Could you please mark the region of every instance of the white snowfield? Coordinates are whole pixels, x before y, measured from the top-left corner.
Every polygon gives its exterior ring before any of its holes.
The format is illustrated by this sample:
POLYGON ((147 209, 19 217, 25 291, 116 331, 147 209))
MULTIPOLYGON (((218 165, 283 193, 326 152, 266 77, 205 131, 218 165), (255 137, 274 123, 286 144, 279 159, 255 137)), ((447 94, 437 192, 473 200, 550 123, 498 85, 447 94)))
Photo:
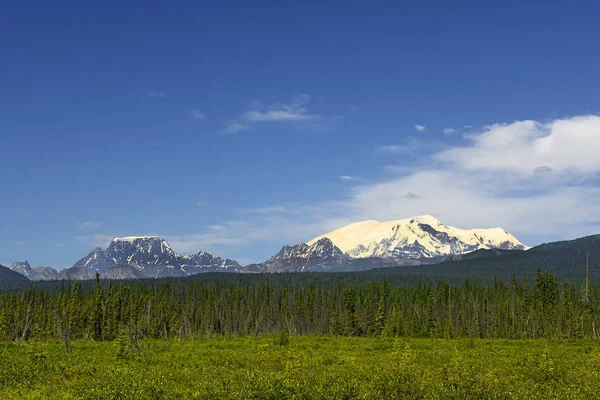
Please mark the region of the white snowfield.
POLYGON ((477 229, 465 230, 445 225, 431 215, 423 215, 395 221, 381 222, 370 220, 353 223, 315 238, 306 243, 311 245, 321 239, 327 237, 339 248, 353 258, 376 257, 390 257, 429 258, 439 256, 463 254, 479 249, 501 248, 506 249, 524 249, 528 248, 503 228, 477 229))

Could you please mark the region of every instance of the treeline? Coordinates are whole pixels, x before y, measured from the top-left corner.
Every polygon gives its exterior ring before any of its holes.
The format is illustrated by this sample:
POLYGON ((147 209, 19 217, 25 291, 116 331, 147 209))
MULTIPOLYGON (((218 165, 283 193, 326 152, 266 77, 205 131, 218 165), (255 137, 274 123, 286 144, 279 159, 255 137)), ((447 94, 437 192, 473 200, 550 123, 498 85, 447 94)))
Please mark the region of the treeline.
POLYGON ((68 351, 70 339, 110 340, 127 335, 133 343, 142 338, 170 338, 191 339, 201 336, 224 335, 258 335, 287 333, 291 335, 404 336, 414 337, 531 338, 597 338, 600 321, 600 293, 597 285, 577 286, 566 281, 559 283, 553 274, 538 270, 534 281, 512 279, 509 283, 497 280, 490 284, 477 283, 468 279, 458 286, 443 281, 396 287, 383 280, 362 285, 336 283, 330 286, 321 286, 308 282, 301 285, 287 286, 263 282, 227 284, 209 283, 193 280, 128 282, 109 282, 104 286, 98 279, 94 285, 73 282, 57 291, 34 287, 0 294, 0 338, 20 342, 33 338, 55 338, 64 340, 68 351))

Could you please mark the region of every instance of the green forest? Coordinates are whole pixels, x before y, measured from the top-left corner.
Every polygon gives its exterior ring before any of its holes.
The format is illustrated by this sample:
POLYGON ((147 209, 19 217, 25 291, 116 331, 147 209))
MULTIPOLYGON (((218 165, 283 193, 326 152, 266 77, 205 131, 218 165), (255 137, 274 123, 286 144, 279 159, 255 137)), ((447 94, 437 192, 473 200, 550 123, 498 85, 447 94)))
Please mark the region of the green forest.
POLYGON ((36 283, 0 292, 0 398, 160 399, 164 398, 299 399, 446 399, 450 398, 529 399, 534 398, 581 399, 594 398, 600 386, 600 290, 597 284, 573 283, 558 280, 552 272, 539 269, 533 278, 485 281, 466 279, 460 283, 408 280, 403 284, 394 284, 385 279, 342 279, 344 274, 309 274, 293 280, 296 275, 210 275, 188 279, 124 281, 97 281, 36 283))
POLYGON ((385 279, 360 285, 335 281, 318 285, 308 279, 294 284, 256 280, 235 283, 205 282, 195 279, 117 282, 60 282, 49 288, 33 286, 0 294, 0 326, 3 339, 20 342, 34 338, 63 340, 68 344, 71 339, 112 340, 123 334, 133 339, 193 339, 204 336, 228 335, 253 336, 285 333, 293 335, 392 336, 442 338, 496 338, 517 339, 540 338, 598 338, 600 326, 600 293, 597 285, 574 285, 565 280, 559 283, 552 273, 539 270, 533 280, 514 278, 507 283, 497 280, 491 283, 476 283, 468 279, 458 286, 442 281, 402 286, 390 285, 385 279))

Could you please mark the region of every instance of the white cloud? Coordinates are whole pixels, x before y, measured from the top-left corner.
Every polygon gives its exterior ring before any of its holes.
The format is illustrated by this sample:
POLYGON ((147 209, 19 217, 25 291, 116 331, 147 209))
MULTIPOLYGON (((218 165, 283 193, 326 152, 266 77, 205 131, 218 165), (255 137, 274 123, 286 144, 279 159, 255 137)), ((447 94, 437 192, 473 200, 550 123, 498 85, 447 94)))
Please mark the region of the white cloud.
POLYGON ((355 177, 346 175, 341 175, 343 176, 339 176, 338 178, 343 181, 347 182, 352 181, 356 178, 355 177))
POLYGON ((445 128, 443 131, 444 134, 446 135, 450 135, 456 132, 456 129, 452 128, 445 128))
POLYGON ((249 126, 245 124, 240 123, 236 121, 230 121, 227 123, 226 130, 225 128, 226 133, 237 133, 249 129, 249 126))
POLYGON ((413 156, 428 154, 445 147, 444 143, 434 140, 425 140, 415 137, 406 137, 403 144, 394 144, 379 146, 376 148, 381 152, 395 154, 403 154, 413 156))
POLYGON ((203 207, 208 206, 208 201, 198 201, 196 204, 197 207, 203 207))
POLYGON ((496 124, 485 127, 482 132, 465 136, 471 142, 470 146, 448 149, 438 154, 435 159, 450 164, 455 168, 468 171, 511 172, 524 176, 530 175, 539 166, 546 166, 557 172, 577 175, 600 171, 600 158, 597 153, 600 148, 600 116, 584 116, 573 118, 553 121, 549 123, 542 123, 534 121, 519 121, 509 124, 496 124))
POLYGON ((196 109, 191 111, 192 116, 196 119, 201 120, 207 119, 206 118, 206 114, 200 110, 199 110, 196 109))
MULTIPOLYGON (((348 223, 365 219, 390 220, 431 213, 447 224, 465 228, 501 226, 533 246, 540 237, 555 240, 578 237, 600 231, 600 161, 596 154, 600 146, 600 116, 582 116, 545 123, 526 121, 491 125, 469 135, 464 146, 449 148, 423 144, 428 152, 421 154, 419 163, 410 162, 410 168, 400 166, 389 170, 394 175, 384 180, 356 185, 342 198, 310 204, 274 204, 259 208, 236 210, 240 215, 207 228, 199 234, 167 237, 177 251, 219 248, 220 254, 233 247, 248 248, 267 243, 275 250, 282 244, 292 244, 307 240, 348 223)), ((403 152, 391 146, 387 151, 399 154, 404 158, 403 152)))
POLYGON ((243 119, 254 122, 266 122, 289 121, 305 121, 317 119, 321 116, 309 113, 306 107, 310 99, 309 95, 302 95, 297 97, 287 104, 275 104, 268 107, 264 110, 252 110, 246 113, 242 117, 243 119))
POLYGON ((259 101, 253 102, 252 109, 242 114, 237 118, 227 122, 225 130, 228 133, 237 133, 249 129, 255 124, 281 122, 298 122, 306 123, 310 128, 318 130, 328 130, 327 126, 346 117, 342 115, 336 115, 328 117, 313 113, 308 110, 308 104, 310 100, 310 96, 306 95, 302 95, 293 99, 288 103, 278 103, 267 105, 259 101))
POLYGON ((85 220, 87 221, 83 221, 77 224, 77 228, 80 229, 86 229, 95 228, 103 225, 103 223, 101 222, 89 220, 85 220))
POLYGON ((426 129, 426 127, 422 125, 417 124, 417 125, 414 126, 414 129, 418 132, 424 132, 426 129))

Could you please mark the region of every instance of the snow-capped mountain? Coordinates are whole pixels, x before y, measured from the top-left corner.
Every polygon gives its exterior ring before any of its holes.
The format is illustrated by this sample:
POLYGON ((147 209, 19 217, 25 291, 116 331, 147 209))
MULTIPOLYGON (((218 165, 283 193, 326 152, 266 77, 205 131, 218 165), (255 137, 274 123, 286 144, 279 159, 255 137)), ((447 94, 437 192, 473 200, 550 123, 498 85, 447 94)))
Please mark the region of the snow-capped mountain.
POLYGON ((324 238, 328 238, 340 249, 349 256, 353 258, 379 257, 384 258, 423 259, 462 254, 481 249, 491 249, 522 250, 528 248, 503 228, 477 229, 464 230, 446 225, 428 214, 400 220, 384 222, 370 220, 353 223, 315 238, 306 243, 310 245, 316 243, 324 238))
POLYGON ((464 230, 446 225, 429 214, 395 221, 381 222, 371 220, 353 223, 295 246, 283 246, 278 253, 263 263, 247 265, 243 268, 235 261, 214 256, 208 252, 200 251, 190 255, 180 255, 173 251, 167 241, 154 236, 136 236, 115 238, 105 251, 98 246, 71 267, 58 272, 50 267, 31 268, 27 261, 14 263, 11 268, 32 280, 65 279, 93 279, 98 271, 102 278, 123 279, 170 277, 186 276, 206 272, 222 271, 231 272, 292 272, 315 271, 352 271, 393 266, 402 266, 434 263, 475 251, 488 249, 523 250, 528 249, 512 235, 502 228, 464 230))
POLYGON ((244 267, 243 272, 294 272, 317 271, 330 270, 349 260, 349 257, 333 244, 329 238, 324 238, 309 245, 304 242, 294 246, 283 246, 279 252, 268 260, 260 264, 252 264, 244 267))
POLYGON ((126 237, 113 239, 106 251, 106 257, 117 265, 130 265, 142 268, 153 265, 162 265, 169 266, 178 264, 181 257, 174 252, 169 245, 166 240, 151 236, 145 236, 143 237, 126 237))
POLYGON ((41 266, 32 268, 26 259, 25 261, 12 263, 10 269, 21 274, 30 280, 34 281, 39 280, 50 280, 57 279, 59 274, 57 270, 49 266, 41 266))
POLYGON ((95 248, 86 256, 75 263, 72 267, 61 271, 61 278, 68 279, 94 279, 96 271, 100 273, 101 277, 115 279, 128 279, 162 277, 170 276, 174 277, 191 275, 203 272, 225 271, 236 272, 241 266, 235 261, 214 256, 210 253, 201 251, 191 255, 182 256, 174 252, 166 240, 153 236, 132 236, 113 239, 106 251, 99 247, 95 248))
POLYGON ((106 250, 96 247, 87 255, 75 263, 72 267, 64 269, 59 272, 48 266, 32 268, 27 261, 13 263, 11 269, 32 280, 49 280, 58 279, 77 280, 94 279, 97 271, 103 279, 127 279, 186 276, 206 272, 214 272, 218 271, 237 272, 241 267, 236 261, 213 256, 210 252, 200 251, 191 255, 182 256, 174 252, 167 241, 153 236, 114 238, 106 250))

